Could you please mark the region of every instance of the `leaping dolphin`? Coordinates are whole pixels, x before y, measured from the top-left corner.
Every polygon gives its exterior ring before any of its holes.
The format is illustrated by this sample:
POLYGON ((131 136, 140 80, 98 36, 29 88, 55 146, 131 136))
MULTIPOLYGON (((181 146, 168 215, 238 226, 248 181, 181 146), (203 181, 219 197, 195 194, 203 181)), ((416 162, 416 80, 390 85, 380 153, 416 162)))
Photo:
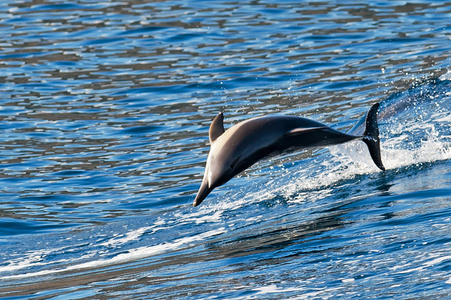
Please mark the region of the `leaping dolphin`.
POLYGON ((225 131, 223 124, 223 114, 219 113, 212 122, 209 131, 209 137, 211 148, 208 156, 202 183, 193 204, 195 206, 199 205, 213 189, 224 184, 235 176, 263 158, 277 154, 291 152, 309 147, 324 146, 344 143, 356 139, 361 139, 368 147, 371 156, 378 169, 385 170, 381 160, 379 132, 377 122, 377 110, 380 103, 376 103, 368 111, 365 122, 365 130, 362 136, 351 135, 337 131, 321 123, 305 118, 293 116, 267 116, 254 118, 238 123, 225 131))

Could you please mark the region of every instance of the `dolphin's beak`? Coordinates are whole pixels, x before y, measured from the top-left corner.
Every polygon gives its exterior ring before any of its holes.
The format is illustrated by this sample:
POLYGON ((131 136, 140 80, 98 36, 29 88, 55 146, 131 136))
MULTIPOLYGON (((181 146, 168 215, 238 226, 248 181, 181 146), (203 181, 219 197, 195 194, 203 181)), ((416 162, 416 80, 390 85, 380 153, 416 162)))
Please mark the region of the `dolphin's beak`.
POLYGON ((202 203, 202 202, 209 194, 213 189, 214 188, 209 188, 208 183, 206 180, 204 181, 202 181, 202 183, 200 187, 196 197, 193 203, 193 206, 197 206, 202 203))

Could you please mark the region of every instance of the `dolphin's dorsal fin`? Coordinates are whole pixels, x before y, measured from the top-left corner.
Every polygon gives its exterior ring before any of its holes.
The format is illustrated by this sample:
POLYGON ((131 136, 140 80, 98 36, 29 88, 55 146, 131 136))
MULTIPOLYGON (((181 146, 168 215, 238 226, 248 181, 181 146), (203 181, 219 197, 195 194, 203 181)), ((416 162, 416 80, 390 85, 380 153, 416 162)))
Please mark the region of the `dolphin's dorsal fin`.
POLYGON ((289 131, 285 133, 285 135, 294 136, 316 131, 325 129, 328 127, 307 127, 305 128, 296 128, 289 131))
POLYGON ((223 114, 221 111, 215 118, 211 124, 210 127, 209 132, 209 136, 210 144, 211 144, 220 136, 224 133, 223 118, 223 114))

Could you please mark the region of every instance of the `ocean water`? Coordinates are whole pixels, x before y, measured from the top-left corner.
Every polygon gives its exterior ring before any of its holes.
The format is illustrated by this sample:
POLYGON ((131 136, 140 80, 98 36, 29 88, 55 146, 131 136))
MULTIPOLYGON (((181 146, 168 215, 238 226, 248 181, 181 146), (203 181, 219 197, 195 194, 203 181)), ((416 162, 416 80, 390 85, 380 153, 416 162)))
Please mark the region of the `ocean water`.
POLYGON ((451 208, 451 4, 446 1, 368 1, 360 4, 353 1, 90 1, 24 0, 0 2, 0 246, 0 297, 7 299, 446 299, 451 297, 451 208), (380 101, 379 120, 383 161, 387 169, 384 173, 375 168, 363 143, 358 141, 338 146, 307 150, 262 161, 217 189, 198 207, 191 206, 201 181, 208 151, 208 127, 219 111, 224 112, 226 128, 248 118, 274 113, 309 117, 343 131, 362 132, 362 120, 371 105, 380 101))

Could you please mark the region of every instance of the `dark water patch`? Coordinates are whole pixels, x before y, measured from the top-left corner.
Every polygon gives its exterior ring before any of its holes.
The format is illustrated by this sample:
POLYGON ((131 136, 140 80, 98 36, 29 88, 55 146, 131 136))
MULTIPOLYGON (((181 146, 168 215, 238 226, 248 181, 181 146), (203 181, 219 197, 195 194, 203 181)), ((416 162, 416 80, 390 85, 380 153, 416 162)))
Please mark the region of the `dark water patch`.
POLYGON ((52 4, 40 4, 31 6, 32 11, 47 11, 76 10, 74 9, 80 10, 87 9, 90 7, 88 6, 84 6, 79 4, 65 3, 56 3, 52 4))
POLYGON ((136 28, 127 30, 121 33, 120 35, 129 35, 142 34, 144 33, 157 31, 164 30, 169 28, 171 27, 157 26, 145 26, 147 27, 136 28))
POLYGON ((87 45, 101 45, 108 44, 119 43, 123 41, 123 39, 119 38, 103 38, 101 39, 97 39, 88 41, 86 44, 87 45))
POLYGON ((203 37, 202 33, 183 33, 185 34, 180 34, 172 37, 167 40, 167 42, 171 42, 175 41, 179 42, 180 41, 187 41, 198 38, 202 38, 203 37))
POLYGON ((424 39, 408 38, 394 38, 390 39, 382 39, 377 42, 384 43, 390 43, 388 44, 398 43, 404 45, 404 44, 415 43, 424 41, 424 39))
POLYGON ((135 134, 145 134, 150 132, 154 132, 158 130, 161 130, 161 127, 155 126, 139 126, 135 127, 131 127, 123 130, 124 133, 135 134))
POLYGON ((20 235, 37 233, 38 232, 43 233, 47 232, 64 231, 69 229, 75 226, 79 226, 80 224, 73 223, 61 224, 57 224, 51 221, 40 221, 33 219, 29 220, 29 221, 21 219, 9 219, 4 216, 0 222, 0 234, 2 237, 7 236, 15 236, 20 235))

